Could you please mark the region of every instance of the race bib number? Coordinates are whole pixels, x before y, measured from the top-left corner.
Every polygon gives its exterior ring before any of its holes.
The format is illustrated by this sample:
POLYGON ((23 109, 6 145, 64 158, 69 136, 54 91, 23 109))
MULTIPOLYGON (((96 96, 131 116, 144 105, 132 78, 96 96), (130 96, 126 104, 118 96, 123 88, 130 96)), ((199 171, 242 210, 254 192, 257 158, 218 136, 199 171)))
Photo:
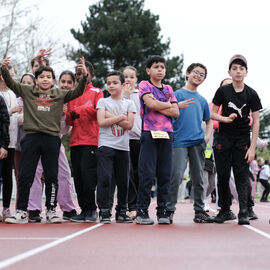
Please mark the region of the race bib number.
POLYGON ((169 134, 167 132, 163 131, 151 131, 152 138, 155 139, 169 139, 169 134))

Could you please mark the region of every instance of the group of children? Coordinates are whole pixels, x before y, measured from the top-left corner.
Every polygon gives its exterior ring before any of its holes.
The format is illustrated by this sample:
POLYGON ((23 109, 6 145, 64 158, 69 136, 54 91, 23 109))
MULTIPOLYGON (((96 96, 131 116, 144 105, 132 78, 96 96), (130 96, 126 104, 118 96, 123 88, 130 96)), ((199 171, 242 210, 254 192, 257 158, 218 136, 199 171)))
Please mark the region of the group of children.
MULTIPOLYGON (((249 224, 248 207, 249 164, 254 158, 259 128, 259 111, 262 107, 257 93, 243 82, 247 72, 247 60, 241 55, 236 55, 231 58, 229 65, 229 73, 233 82, 217 89, 213 99, 213 106, 211 114, 206 99, 199 94, 197 89, 207 77, 207 68, 199 63, 192 63, 186 70, 186 86, 174 92, 171 86, 161 83, 166 74, 165 58, 157 55, 149 56, 146 62, 146 70, 150 80, 139 82, 139 90, 136 89, 137 73, 135 68, 128 66, 121 71, 112 71, 106 75, 106 85, 110 96, 104 99, 102 90, 93 86, 91 81, 94 76, 94 66, 82 58, 76 69, 76 75, 67 70, 60 75, 58 89, 55 83, 54 71, 43 59, 51 51, 41 50, 36 60, 37 68, 34 75, 28 74, 33 83, 17 82, 12 78, 9 70, 10 58, 4 59, 1 67, 2 77, 7 87, 23 99, 23 106, 18 106, 15 111, 21 113, 23 107, 23 128, 26 134, 20 141, 21 155, 18 182, 18 192, 15 216, 3 215, 5 223, 15 223, 40 222, 42 187, 41 180, 43 171, 44 175, 46 202, 46 218, 48 223, 58 223, 62 220, 56 213, 55 208, 58 201, 63 212, 63 218, 76 222, 96 222, 98 218, 97 206, 99 210, 99 220, 103 223, 111 223, 114 190, 117 185, 117 202, 115 220, 121 223, 132 223, 134 218, 137 224, 148 225, 154 224, 154 220, 149 216, 148 210, 151 200, 151 188, 156 181, 157 187, 157 205, 156 212, 158 224, 171 224, 176 210, 178 190, 188 162, 194 191, 194 223, 220 223, 236 218, 231 209, 231 195, 229 187, 230 172, 233 167, 239 200, 238 224, 249 224), (218 178, 218 195, 221 209, 216 217, 209 216, 204 209, 205 191, 203 176, 205 161, 205 150, 212 134, 213 126, 211 118, 219 121, 219 128, 215 131, 213 146, 218 178), (81 213, 77 214, 72 199, 71 176, 60 137, 63 128, 67 133, 72 126, 70 138, 71 159, 75 188, 81 213), (250 113, 253 120, 252 127, 252 136, 250 142, 250 113), (202 121, 206 124, 205 132, 202 127, 202 121), (218 111, 222 105, 222 112, 218 111)), ((3 128, 3 140, 1 132, 0 165, 7 154, 7 128, 3 128)), ((8 116, 3 122, 1 113, 1 125, 5 122, 8 127, 8 116)))

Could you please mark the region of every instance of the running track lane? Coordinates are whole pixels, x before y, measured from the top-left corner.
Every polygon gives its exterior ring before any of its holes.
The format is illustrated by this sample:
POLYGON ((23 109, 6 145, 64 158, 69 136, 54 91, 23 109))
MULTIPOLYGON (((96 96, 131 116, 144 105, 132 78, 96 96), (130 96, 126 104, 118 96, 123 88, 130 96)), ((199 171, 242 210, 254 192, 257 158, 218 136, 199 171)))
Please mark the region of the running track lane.
MULTIPOLYGON (((22 269, 33 270, 38 266, 39 270, 48 269, 89 269, 95 267, 99 269, 189 269, 209 269, 213 268, 234 270, 243 269, 258 269, 262 270, 270 269, 269 259, 266 255, 270 249, 270 239, 251 230, 247 227, 238 225, 233 221, 222 224, 194 224, 192 220, 193 216, 192 204, 178 204, 174 225, 168 226, 142 226, 131 224, 94 225, 67 223, 60 225, 39 224, 17 225, 10 225, 0 224, 0 235, 1 257, 0 269, 22 269), (31 236, 34 240, 2 240, 3 237, 24 237, 31 236), (10 265, 6 264, 25 257, 28 251, 31 256, 10 265), (37 239, 43 236, 43 240, 37 239), (59 239, 47 239, 59 237, 59 239)), ((259 204, 254 208, 260 217, 260 219, 251 223, 252 227, 259 228, 260 231, 264 231, 266 236, 270 236, 270 227, 268 223, 270 208, 266 205, 259 204)), ((154 217, 154 205, 151 210, 154 217)), ((237 212, 235 204, 233 208, 237 212)))

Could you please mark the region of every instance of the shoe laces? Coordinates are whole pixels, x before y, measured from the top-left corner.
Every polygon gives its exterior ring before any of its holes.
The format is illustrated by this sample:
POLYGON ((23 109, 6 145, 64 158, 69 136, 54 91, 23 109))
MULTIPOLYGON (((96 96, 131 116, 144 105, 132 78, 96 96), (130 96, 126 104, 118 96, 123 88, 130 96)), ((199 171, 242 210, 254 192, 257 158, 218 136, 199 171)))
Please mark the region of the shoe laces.
POLYGON ((6 209, 4 209, 3 212, 3 216, 10 216, 11 214, 10 213, 10 209, 8 208, 6 209))
POLYGON ((163 210, 159 210, 157 214, 159 218, 167 218, 168 216, 166 209, 161 209, 163 210))
POLYGON ((145 218, 149 218, 148 211, 149 210, 145 210, 141 209, 139 211, 139 215, 143 216, 145 218))
POLYGON ((19 210, 17 209, 14 216, 17 218, 17 217, 21 218, 22 216, 26 216, 26 212, 22 210, 19 210))
POLYGON ((107 210, 105 212, 104 210, 101 214, 103 219, 104 218, 110 218, 111 216, 110 212, 111 211, 107 210))
POLYGON ((57 216, 56 213, 56 212, 55 208, 50 208, 52 209, 48 210, 47 214, 51 215, 52 217, 57 216))

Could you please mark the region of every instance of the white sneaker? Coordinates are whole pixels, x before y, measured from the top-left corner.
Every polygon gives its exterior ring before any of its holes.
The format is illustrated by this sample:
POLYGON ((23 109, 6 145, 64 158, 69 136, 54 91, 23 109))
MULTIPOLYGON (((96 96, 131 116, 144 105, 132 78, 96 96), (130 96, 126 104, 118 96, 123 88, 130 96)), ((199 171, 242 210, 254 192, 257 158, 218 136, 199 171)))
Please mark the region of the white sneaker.
POLYGON ((46 215, 46 217, 47 223, 62 223, 62 220, 59 216, 58 217, 54 208, 53 208, 49 210, 47 210, 46 215))
POLYGON ((205 200, 204 203, 204 210, 205 212, 209 212, 210 208, 208 201, 209 200, 205 200))
POLYGON ((6 218, 10 218, 11 217, 10 210, 9 208, 4 208, 2 212, 2 221, 5 222, 6 218))
POLYGON ((126 215, 134 220, 136 217, 137 212, 135 211, 127 211, 126 215))
POLYGON ((28 223, 28 219, 27 212, 22 210, 16 210, 16 212, 14 216, 6 217, 5 219, 5 223, 12 224, 24 224, 28 223))

